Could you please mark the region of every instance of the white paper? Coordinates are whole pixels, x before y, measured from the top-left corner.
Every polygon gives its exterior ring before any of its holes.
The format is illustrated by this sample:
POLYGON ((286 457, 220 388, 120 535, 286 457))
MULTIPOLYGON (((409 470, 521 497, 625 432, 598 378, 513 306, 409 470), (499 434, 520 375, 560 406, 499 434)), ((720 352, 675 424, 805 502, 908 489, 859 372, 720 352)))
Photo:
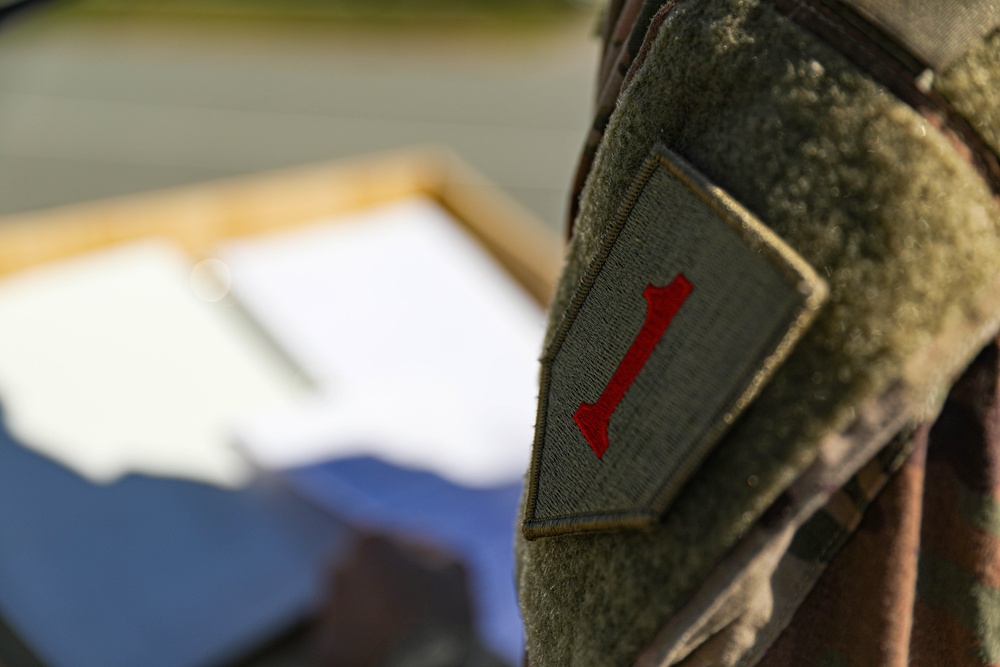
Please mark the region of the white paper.
POLYGON ((399 464, 430 470, 465 484, 486 484, 520 478, 529 462, 537 399, 538 359, 544 328, 544 312, 440 206, 428 199, 414 198, 367 210, 347 220, 321 222, 293 232, 226 244, 218 254, 231 271, 233 295, 322 389, 324 396, 282 414, 260 415, 239 429, 239 438, 257 462, 268 467, 289 467, 341 456, 372 454, 399 464))
POLYGON ((205 280, 179 249, 162 241, 145 241, 119 246, 26 271, 0 282, 0 392, 7 426, 20 442, 101 483, 129 472, 184 478, 230 486, 243 484, 253 471, 232 443, 231 425, 256 412, 284 407, 301 393, 289 367, 246 330, 233 303, 208 304, 194 294, 206 292, 205 280))

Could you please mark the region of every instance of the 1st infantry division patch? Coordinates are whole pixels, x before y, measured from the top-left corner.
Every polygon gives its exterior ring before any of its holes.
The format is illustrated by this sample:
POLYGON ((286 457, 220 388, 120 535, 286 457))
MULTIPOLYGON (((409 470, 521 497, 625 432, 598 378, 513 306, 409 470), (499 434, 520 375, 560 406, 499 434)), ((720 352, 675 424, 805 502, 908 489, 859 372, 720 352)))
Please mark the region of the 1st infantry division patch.
POLYGON ((826 285, 805 261, 753 216, 666 148, 658 146, 651 152, 543 358, 538 420, 523 531, 527 538, 649 525, 658 520, 702 460, 756 395, 811 322, 827 295, 826 285))

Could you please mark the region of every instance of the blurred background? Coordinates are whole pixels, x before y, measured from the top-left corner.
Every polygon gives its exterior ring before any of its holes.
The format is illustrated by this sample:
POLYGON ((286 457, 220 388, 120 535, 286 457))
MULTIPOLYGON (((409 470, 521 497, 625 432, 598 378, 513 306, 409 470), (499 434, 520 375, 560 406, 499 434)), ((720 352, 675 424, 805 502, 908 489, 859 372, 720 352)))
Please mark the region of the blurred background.
POLYGON ((80 2, 54 2, 8 27, 0 39, 0 213, 4 214, 430 142, 448 146, 551 226, 561 225, 572 170, 589 121, 598 47, 596 7, 587 0, 208 0, 166 1, 91 0, 80 2))
POLYGON ((451 618, 458 647, 485 665, 520 663, 523 641, 514 588, 513 534, 532 437, 545 304, 558 272, 570 182, 591 119, 599 10, 590 0, 91 0, 43 3, 5 23, 0 34, 0 667, 155 667, 377 665, 385 661, 346 661, 344 650, 383 655, 400 637, 438 642, 436 619, 451 618))

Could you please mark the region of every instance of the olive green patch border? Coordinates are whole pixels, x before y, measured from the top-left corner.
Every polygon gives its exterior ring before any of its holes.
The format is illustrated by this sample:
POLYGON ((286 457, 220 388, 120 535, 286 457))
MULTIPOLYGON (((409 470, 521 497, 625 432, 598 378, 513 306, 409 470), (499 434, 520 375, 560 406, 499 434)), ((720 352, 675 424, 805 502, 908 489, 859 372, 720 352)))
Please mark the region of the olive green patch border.
POLYGON ((596 256, 592 261, 560 322, 550 345, 541 358, 540 388, 534 445, 528 479, 522 533, 528 540, 565 534, 647 528, 658 522, 668 506, 711 449, 758 394, 806 331, 829 296, 828 285, 803 258, 750 212, 718 187, 711 183, 679 156, 662 145, 656 145, 647 157, 633 183, 596 256), (649 179, 658 168, 663 168, 713 211, 755 251, 769 260, 804 297, 803 305, 793 319, 788 331, 730 409, 709 433, 701 456, 691 456, 662 486, 652 504, 654 509, 623 512, 574 514, 534 520, 536 506, 551 379, 551 366, 649 179))

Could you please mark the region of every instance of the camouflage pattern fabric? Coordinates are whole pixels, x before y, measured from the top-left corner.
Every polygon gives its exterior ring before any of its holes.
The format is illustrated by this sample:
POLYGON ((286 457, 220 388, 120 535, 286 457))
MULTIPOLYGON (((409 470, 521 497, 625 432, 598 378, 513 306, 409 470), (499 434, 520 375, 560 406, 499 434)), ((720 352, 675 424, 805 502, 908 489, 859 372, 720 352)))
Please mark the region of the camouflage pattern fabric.
MULTIPOLYGON (((935 421, 909 426, 825 501, 825 505, 792 532, 786 548, 764 574, 765 583, 750 581, 751 591, 739 599, 751 624, 736 614, 698 617, 715 626, 683 627, 693 616, 678 615, 670 656, 651 648, 638 658, 637 667, 732 665, 860 667, 871 665, 1000 665, 1000 395, 1000 342, 989 343, 952 388, 941 414, 935 421)), ((580 194, 621 92, 639 66, 675 2, 618 0, 608 13, 594 124, 586 142, 571 197, 570 230, 578 212, 580 194)), ((890 83, 901 74, 895 70, 878 81, 916 108, 923 109, 922 97, 914 103, 890 83)), ((759 523, 762 530, 791 508, 778 501, 759 523)), ((775 1, 775 5, 799 22, 798 2, 775 1)), ((995 180, 995 170, 989 162, 977 167, 988 182, 995 180)), ((855 63, 871 73, 867 54, 855 63)), ((917 83, 918 94, 942 102, 917 83)), ((925 73, 918 61, 910 79, 925 73)), ((948 114, 961 131, 966 121, 948 114)), ((988 148, 973 142, 983 155, 993 157, 988 148)), ((979 138, 967 127, 963 138, 979 138)))
MULTIPOLYGON (((733 595, 728 591, 708 621, 700 608, 694 616, 681 612, 637 662, 637 667, 714 667, 718 665, 833 667, 899 666, 935 667, 944 665, 986 667, 1000 663, 1000 391, 1000 340, 988 344, 954 385, 937 420, 904 430, 798 528, 774 567, 758 578, 743 570, 739 575, 750 583, 733 595)), ((781 520, 782 502, 760 520, 764 528, 781 520)), ((767 560, 757 556, 750 569, 767 560)), ((719 593, 709 585, 710 596, 719 593)))
POLYGON ((787 627, 757 665, 768 667, 794 664, 806 667, 860 667, 869 665, 931 667, 947 665, 984 667, 1000 664, 1000 391, 1000 343, 994 342, 984 349, 953 388, 938 420, 932 425, 922 425, 913 436, 913 452, 864 514, 857 528, 828 564, 822 544, 846 534, 829 512, 819 513, 797 537, 791 550, 805 561, 826 569, 787 627))

